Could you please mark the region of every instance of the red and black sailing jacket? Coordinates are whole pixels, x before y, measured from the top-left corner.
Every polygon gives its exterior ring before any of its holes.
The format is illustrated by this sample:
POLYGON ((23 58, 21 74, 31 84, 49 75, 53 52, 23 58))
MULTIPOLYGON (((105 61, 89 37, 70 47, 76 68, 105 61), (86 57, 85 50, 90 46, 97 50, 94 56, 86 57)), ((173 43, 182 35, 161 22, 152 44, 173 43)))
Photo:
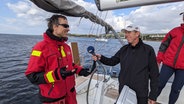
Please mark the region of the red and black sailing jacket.
POLYGON ((64 42, 66 41, 59 41, 51 39, 45 32, 44 35, 44 40, 36 44, 33 49, 31 54, 30 59, 28 66, 28 67, 25 73, 29 80, 31 80, 33 79, 32 83, 39 85, 40 93, 40 97, 42 102, 51 102, 56 101, 65 97, 66 94, 74 88, 75 84, 75 77, 74 75, 66 77, 66 79, 58 78, 60 76, 56 76, 54 73, 56 69, 57 70, 63 67, 66 67, 67 65, 67 69, 65 70, 70 70, 77 69, 76 73, 78 74, 82 68, 81 66, 75 65, 73 64, 72 53, 70 47, 64 42))
POLYGON ((180 24, 182 25, 173 29, 168 33, 166 35, 162 41, 162 42, 159 49, 157 56, 157 62, 159 63, 163 62, 163 64, 165 64, 173 68, 178 69, 183 69, 184 71, 184 24, 180 24))

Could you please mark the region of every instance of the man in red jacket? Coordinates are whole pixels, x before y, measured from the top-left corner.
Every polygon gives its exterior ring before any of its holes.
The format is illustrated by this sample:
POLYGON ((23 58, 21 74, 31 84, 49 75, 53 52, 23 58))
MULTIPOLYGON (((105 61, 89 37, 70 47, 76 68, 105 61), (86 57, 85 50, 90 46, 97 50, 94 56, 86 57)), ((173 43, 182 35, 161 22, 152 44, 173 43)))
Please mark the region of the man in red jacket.
POLYGON ((47 31, 43 34, 43 40, 39 42, 33 47, 28 65, 28 67, 25 73, 27 78, 34 84, 38 85, 39 87, 39 93, 41 102, 45 104, 77 104, 75 86, 75 78, 74 74, 76 73, 83 76, 87 76, 91 73, 86 69, 73 63, 72 54, 70 47, 65 43, 68 39, 67 36, 69 29, 69 27, 68 22, 66 17, 61 15, 53 15, 52 17, 47 19, 48 21, 48 27, 47 31))
MULTIPOLYGON (((159 78, 160 80, 159 88, 158 92, 158 96, 159 96, 162 90, 165 86, 167 82, 174 72, 175 76, 172 85, 170 94, 169 99, 169 104, 175 104, 179 96, 181 90, 184 84, 184 24, 180 24, 182 25, 178 27, 176 27, 173 29, 168 33, 166 35, 162 41, 162 42, 159 49, 157 57, 157 62, 159 66, 161 62, 163 63, 160 74, 159 78)), ((179 15, 182 15, 183 13, 183 22, 184 20, 184 12, 179 15)))

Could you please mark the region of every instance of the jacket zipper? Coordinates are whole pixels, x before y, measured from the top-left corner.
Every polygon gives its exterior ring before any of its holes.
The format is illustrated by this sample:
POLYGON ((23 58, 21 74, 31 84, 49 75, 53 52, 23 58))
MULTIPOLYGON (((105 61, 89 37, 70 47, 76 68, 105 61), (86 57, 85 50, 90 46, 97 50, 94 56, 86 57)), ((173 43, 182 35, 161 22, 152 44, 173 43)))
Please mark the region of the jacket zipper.
POLYGON ((52 83, 52 87, 50 89, 48 93, 49 96, 54 87, 54 83, 52 83))
MULTIPOLYGON (((49 96, 54 87, 54 83, 52 83, 52 87, 50 89, 48 93, 49 96)), ((60 68, 60 61, 61 57, 60 57, 57 59, 58 63, 58 68, 60 68)), ((57 49, 60 51, 60 48, 57 49)))

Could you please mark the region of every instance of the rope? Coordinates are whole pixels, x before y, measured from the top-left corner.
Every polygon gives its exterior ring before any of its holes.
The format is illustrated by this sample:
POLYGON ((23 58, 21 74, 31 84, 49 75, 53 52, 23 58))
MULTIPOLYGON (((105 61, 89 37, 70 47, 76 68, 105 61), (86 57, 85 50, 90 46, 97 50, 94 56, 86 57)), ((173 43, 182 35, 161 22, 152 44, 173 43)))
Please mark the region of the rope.
MULTIPOLYGON (((96 35, 100 36, 99 35, 99 31, 98 33, 99 29, 99 25, 98 24, 96 35)), ((100 12, 99 16, 101 17, 102 16, 102 12, 100 12)))
MULTIPOLYGON (((97 68, 95 68, 90 77, 89 82, 87 87, 86 100, 87 104, 89 104, 89 92, 92 90, 90 88, 92 79, 94 74, 97 70, 97 68)), ((102 36, 101 32, 102 33, 103 26, 100 30, 99 28, 99 24, 97 28, 96 26, 97 24, 96 23, 92 23, 89 31, 89 34, 93 34, 93 33, 96 27, 97 32, 96 30, 96 35, 97 35, 101 34, 102 36)), ((98 63, 101 67, 103 71, 103 84, 104 84, 109 80, 107 79, 106 78, 107 72, 104 66, 100 63, 98 63)), ((97 51, 98 51, 103 48, 104 48, 106 44, 105 41, 103 45, 100 41, 100 45, 102 46, 98 46, 96 45, 98 45, 98 42, 94 42, 94 46, 95 48, 97 46, 98 48, 97 51)), ((124 44, 122 40, 121 42, 121 40, 117 33, 112 29, 112 31, 117 39, 119 40, 121 44, 124 44)), ((101 17, 102 16, 102 12, 98 13, 99 12, 97 10, 96 15, 97 17, 97 14, 101 15, 99 16, 101 17)), ((104 20, 107 18, 108 10, 105 15, 104 20)), ((98 83, 99 79, 97 78, 97 85, 99 82, 98 83)), ((95 95, 96 98, 96 95, 98 92, 95 93, 94 91, 95 95)), ((108 88, 103 88, 105 89, 101 89, 104 90, 108 88)))
MULTIPOLYGON (((95 68, 91 75, 91 77, 90 77, 87 89, 86 100, 87 104, 89 104, 89 94, 91 82, 94 74, 97 70, 97 68, 95 68)), ((102 64, 98 64, 101 66, 102 66, 102 68, 104 72, 104 78, 103 83, 105 83, 107 81, 106 76, 106 71, 104 67, 103 68, 102 64)), ((98 79, 98 74, 97 76, 97 84, 95 85, 99 84, 98 79)), ((95 95, 97 94, 96 92, 95 95)), ((104 89, 103 88, 103 90, 104 90, 104 89)))
MULTIPOLYGON (((104 20, 105 22, 108 12, 107 10, 104 18, 104 20)), ((100 33, 102 33, 102 29, 105 27, 101 27, 100 33)))
MULTIPOLYGON (((96 26, 96 23, 92 23, 95 25, 90 29, 92 29, 91 34, 93 34, 93 32, 96 26)), ((98 14, 98 10, 97 9, 96 16, 98 14)))

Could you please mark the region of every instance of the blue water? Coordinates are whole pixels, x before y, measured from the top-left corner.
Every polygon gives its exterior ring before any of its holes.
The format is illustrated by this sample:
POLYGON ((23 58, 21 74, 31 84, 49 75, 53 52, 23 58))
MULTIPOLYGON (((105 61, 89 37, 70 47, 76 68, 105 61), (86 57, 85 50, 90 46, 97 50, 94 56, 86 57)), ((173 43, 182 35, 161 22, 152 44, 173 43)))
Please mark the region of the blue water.
MULTIPOLYGON (((26 69, 29 58, 30 53, 32 48, 36 43, 42 39, 42 36, 16 35, 14 35, 0 34, 0 104, 41 104, 37 96, 38 90, 37 86, 30 83, 26 78, 24 74, 24 73, 26 69)), ((78 44, 79 51, 82 65, 90 65, 92 61, 91 58, 91 54, 87 53, 87 47, 90 46, 94 46, 95 48, 95 52, 98 53, 102 54, 109 57, 117 52, 122 45, 120 44, 118 40, 114 39, 109 39, 109 41, 107 42, 95 42, 95 38, 87 38, 69 37, 69 42, 77 42, 78 44)), ((155 50, 156 53, 161 42, 154 42, 146 41, 144 42, 153 46, 155 50)), ((112 69, 117 71, 118 73, 119 71, 119 65, 115 65, 112 69)), ((108 71, 111 67, 104 66, 108 71)), ((108 73, 110 73, 109 70, 108 73)))

